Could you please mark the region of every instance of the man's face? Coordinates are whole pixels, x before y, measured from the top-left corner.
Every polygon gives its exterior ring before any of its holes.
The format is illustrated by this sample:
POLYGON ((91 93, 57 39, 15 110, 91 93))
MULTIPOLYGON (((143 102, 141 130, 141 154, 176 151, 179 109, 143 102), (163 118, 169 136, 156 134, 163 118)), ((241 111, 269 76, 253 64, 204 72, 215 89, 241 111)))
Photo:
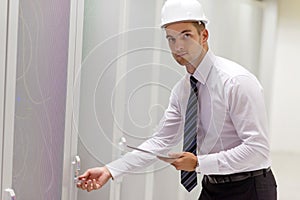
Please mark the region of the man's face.
POLYGON ((190 22, 177 22, 179 23, 174 23, 167 26, 166 29, 166 37, 168 41, 173 56, 177 62, 181 65, 187 66, 188 65, 192 65, 196 67, 200 62, 200 58, 203 48, 201 44, 201 36, 198 32, 195 26, 190 22))

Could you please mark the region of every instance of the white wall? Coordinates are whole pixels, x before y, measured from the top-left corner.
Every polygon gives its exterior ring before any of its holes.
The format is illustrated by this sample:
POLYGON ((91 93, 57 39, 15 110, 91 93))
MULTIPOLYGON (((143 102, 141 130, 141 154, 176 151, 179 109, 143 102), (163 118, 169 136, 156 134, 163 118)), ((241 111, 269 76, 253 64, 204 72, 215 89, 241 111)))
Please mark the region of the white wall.
POLYGON ((272 151, 300 152, 299 138, 300 126, 300 115, 299 117, 300 109, 300 91, 299 87, 300 83, 300 68, 299 64, 300 40, 300 0, 279 0, 278 9, 279 7, 278 24, 278 35, 276 43, 276 51, 274 61, 275 59, 272 97, 270 115, 270 126, 272 151))
POLYGON ((252 0, 228 0, 224 1, 214 0, 206 1, 208 0, 199 0, 203 5, 204 10, 209 20, 208 29, 210 34, 209 39, 209 45, 211 49, 216 55, 228 58, 242 65, 256 75, 258 75, 259 67, 261 34, 262 24, 262 19, 264 11, 263 3, 252 0))

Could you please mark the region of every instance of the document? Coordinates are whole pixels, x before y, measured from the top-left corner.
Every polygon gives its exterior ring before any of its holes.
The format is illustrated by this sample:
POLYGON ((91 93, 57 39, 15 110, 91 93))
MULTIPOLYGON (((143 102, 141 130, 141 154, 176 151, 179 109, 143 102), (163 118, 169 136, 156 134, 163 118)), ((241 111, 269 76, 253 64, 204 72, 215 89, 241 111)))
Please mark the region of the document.
POLYGON ((153 152, 149 150, 142 149, 137 147, 131 146, 126 144, 127 147, 131 149, 139 151, 150 154, 154 156, 155 156, 161 160, 165 161, 166 162, 171 163, 175 161, 176 159, 180 158, 180 154, 177 153, 169 155, 165 155, 153 152))

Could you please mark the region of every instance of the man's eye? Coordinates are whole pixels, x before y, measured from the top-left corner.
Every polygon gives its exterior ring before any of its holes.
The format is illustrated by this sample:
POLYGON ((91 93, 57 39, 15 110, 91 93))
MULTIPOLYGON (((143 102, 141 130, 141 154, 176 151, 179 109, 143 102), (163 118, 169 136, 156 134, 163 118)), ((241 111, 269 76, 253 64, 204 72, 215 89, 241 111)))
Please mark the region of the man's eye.
POLYGON ((191 36, 192 35, 187 33, 183 35, 183 38, 186 39, 190 38, 191 36))
POLYGON ((169 37, 168 40, 169 43, 174 43, 175 42, 175 38, 173 38, 169 37))

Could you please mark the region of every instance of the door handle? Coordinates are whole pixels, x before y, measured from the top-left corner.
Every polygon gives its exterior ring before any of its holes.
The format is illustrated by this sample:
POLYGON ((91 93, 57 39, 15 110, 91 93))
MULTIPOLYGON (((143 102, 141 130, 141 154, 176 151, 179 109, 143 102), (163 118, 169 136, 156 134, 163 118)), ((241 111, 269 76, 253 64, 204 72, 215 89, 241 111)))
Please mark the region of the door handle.
POLYGON ((120 157, 126 153, 126 142, 127 144, 126 138, 122 136, 120 139, 118 144, 119 148, 119 155, 117 156, 121 156, 120 157))
POLYGON ((13 189, 7 188, 6 190, 5 188, 5 191, 7 194, 6 198, 7 197, 6 199, 9 200, 16 200, 16 198, 15 193, 13 189))
POLYGON ((79 180, 78 179, 80 168, 80 158, 77 154, 77 156, 75 156, 73 162, 72 160, 72 164, 74 168, 74 183, 77 183, 79 180))

